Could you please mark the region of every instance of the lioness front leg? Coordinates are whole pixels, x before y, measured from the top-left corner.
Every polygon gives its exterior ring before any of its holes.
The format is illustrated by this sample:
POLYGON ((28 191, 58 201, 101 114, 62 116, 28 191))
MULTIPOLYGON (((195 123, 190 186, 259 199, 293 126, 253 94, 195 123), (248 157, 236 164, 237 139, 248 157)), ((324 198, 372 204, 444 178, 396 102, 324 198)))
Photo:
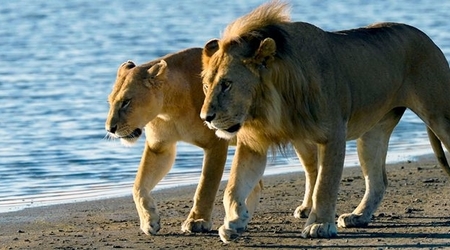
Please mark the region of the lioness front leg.
POLYGON ((344 133, 345 129, 336 131, 335 138, 330 138, 327 144, 318 144, 320 165, 318 175, 314 189, 313 198, 313 206, 309 215, 304 229, 301 234, 305 238, 328 238, 337 236, 337 228, 335 222, 335 210, 339 186, 342 173, 345 155, 345 137, 344 133))
POLYGON ((160 229, 160 216, 155 202, 150 194, 151 191, 168 172, 171 168, 174 162, 176 153, 176 144, 174 143, 163 148, 153 149, 146 142, 144 150, 133 188, 133 197, 140 219, 140 229, 146 234, 156 234, 160 229))
POLYGON ((357 146, 358 154, 362 170, 365 180, 365 184, 366 188, 364 196, 357 208, 351 213, 342 214, 338 219, 338 226, 343 228, 354 227, 366 227, 371 220, 372 216, 382 201, 388 182, 386 174, 385 165, 389 141, 392 131, 398 123, 405 110, 404 108, 397 108, 385 115, 383 119, 370 130, 360 137, 357 141, 357 146))
POLYGON ((245 231, 248 223, 252 215, 252 207, 255 208, 256 196, 259 188, 258 181, 262 178, 266 163, 266 151, 262 153, 256 152, 245 145, 243 145, 238 142, 227 186, 224 193, 223 204, 224 202, 225 214, 224 223, 219 229, 219 235, 222 241, 227 243, 236 238, 243 232, 245 231), (248 208, 246 203, 251 191, 253 197, 250 197, 249 202, 250 209, 248 208))
POLYGON ((294 141, 293 144, 296 153, 300 160, 304 168, 306 180, 305 181, 305 189, 304 198, 302 204, 295 209, 294 216, 296 218, 307 218, 311 210, 313 204, 312 199, 314 188, 316 182, 318 170, 317 145, 309 143, 294 141))
POLYGON ((221 181, 227 156, 227 152, 228 142, 225 140, 218 140, 212 148, 208 149, 204 149, 204 157, 202 173, 194 198, 194 204, 187 219, 183 223, 181 228, 183 232, 201 232, 210 231, 212 228, 212 220, 211 216, 214 205, 215 198, 221 181))

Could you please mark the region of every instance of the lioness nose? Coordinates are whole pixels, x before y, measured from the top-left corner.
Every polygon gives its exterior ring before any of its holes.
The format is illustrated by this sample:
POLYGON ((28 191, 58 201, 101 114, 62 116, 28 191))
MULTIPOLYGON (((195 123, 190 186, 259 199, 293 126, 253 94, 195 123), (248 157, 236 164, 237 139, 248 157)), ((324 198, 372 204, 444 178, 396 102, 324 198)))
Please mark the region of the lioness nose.
POLYGON ((205 121, 208 122, 209 122, 213 121, 216 116, 215 112, 214 114, 209 114, 205 117, 205 121))
POLYGON ((115 133, 117 129, 117 125, 113 125, 115 126, 111 126, 108 128, 107 129, 108 132, 114 134, 115 133))

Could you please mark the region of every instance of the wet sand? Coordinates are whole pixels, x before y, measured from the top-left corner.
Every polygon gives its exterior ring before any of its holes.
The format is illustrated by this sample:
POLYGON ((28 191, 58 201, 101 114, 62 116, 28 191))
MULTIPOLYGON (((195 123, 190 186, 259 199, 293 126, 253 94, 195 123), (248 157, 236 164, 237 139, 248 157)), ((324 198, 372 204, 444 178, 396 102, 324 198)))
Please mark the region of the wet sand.
MULTIPOLYGON (((214 230, 208 233, 186 234, 182 233, 180 228, 191 207, 195 186, 183 187, 157 191, 154 195, 158 202, 161 215, 162 228, 157 236, 149 236, 140 232, 138 216, 131 196, 126 197, 26 209, 21 211, 0 214, 0 249, 111 249, 115 248, 136 249, 276 249, 387 249, 395 248, 418 249, 450 249, 450 188, 449 179, 432 158, 426 158, 416 162, 403 162, 387 166, 389 186, 383 201, 368 227, 355 229, 339 229, 339 237, 331 239, 306 239, 299 237, 306 219, 295 219, 292 214, 303 198, 304 186, 304 174, 300 172, 264 177, 264 190, 259 206, 245 233, 234 242, 226 245, 221 242, 217 234, 217 229, 221 224, 224 213, 222 199, 224 183, 217 195, 214 213, 214 230)), ((337 206, 337 214, 351 211, 357 206, 364 194, 364 181, 359 168, 345 168, 341 184, 337 206)))

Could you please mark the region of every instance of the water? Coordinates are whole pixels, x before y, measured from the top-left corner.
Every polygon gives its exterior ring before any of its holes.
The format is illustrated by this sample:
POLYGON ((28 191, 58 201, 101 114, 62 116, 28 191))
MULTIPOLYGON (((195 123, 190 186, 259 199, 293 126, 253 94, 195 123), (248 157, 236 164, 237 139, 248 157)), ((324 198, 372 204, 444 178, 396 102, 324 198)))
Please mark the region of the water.
MULTIPOLYGON (((105 140, 104 122, 108 107, 106 100, 114 81, 117 67, 124 61, 131 59, 140 64, 160 56, 189 47, 201 47, 211 38, 219 37, 226 24, 257 6, 264 1, 236 1, 200 0, 188 1, 174 0, 169 3, 162 1, 115 1, 105 0, 51 1, 30 0, 26 1, 3 1, 0 7, 0 136, 2 144, 0 148, 0 213, 35 206, 130 194, 137 167, 143 147, 143 137, 135 147, 125 148, 117 141, 105 140)), ((445 1, 373 1, 346 0, 342 1, 293 1, 292 19, 309 22, 327 30, 347 29, 380 21, 393 21, 409 23, 425 31, 450 59, 450 23, 448 17, 450 2, 445 1)), ((430 153, 424 125, 409 111, 394 132, 389 153, 389 161, 410 159, 419 155, 430 153)), ((176 164, 170 173, 156 188, 194 183, 198 180, 202 159, 202 150, 186 144, 179 144, 176 164)), ((302 170, 292 151, 285 156, 278 156, 270 161, 266 174, 302 170)), ((346 166, 356 165, 355 143, 349 143, 346 166)), ((231 157, 226 165, 228 171, 231 157)))

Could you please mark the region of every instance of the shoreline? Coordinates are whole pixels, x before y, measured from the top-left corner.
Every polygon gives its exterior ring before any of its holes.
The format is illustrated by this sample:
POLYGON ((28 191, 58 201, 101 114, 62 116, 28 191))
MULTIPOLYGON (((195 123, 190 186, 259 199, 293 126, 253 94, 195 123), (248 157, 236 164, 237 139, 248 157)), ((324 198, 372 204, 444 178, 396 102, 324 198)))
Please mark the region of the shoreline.
MULTIPOLYGON (((260 203, 245 233, 234 242, 228 245, 222 243, 217 234, 217 228, 221 225, 224 213, 222 203, 222 198, 225 182, 223 182, 217 195, 213 215, 213 229, 210 233, 183 234, 180 228, 192 205, 192 199, 196 186, 192 185, 158 190, 152 193, 157 201, 161 216, 161 231, 155 236, 149 236, 140 232, 138 216, 131 196, 30 208, 0 214, 0 249, 84 249, 129 248, 133 249, 150 248, 189 248, 193 249, 227 247, 235 249, 292 248, 300 249, 317 248, 329 248, 376 249, 389 247, 414 248, 437 248, 450 247, 450 193, 449 178, 437 165, 435 158, 424 157, 412 162, 408 161, 387 165, 389 185, 382 203, 375 213, 373 222, 366 228, 348 229, 340 228, 338 237, 331 239, 304 239, 299 236, 306 219, 295 219, 292 214, 303 198, 304 186, 304 172, 296 172, 264 176, 264 189, 260 203)), ((364 181, 359 167, 346 167, 342 178, 337 206, 337 214, 353 211, 364 194, 364 181)))
MULTIPOLYGON (((27 209, 84 202, 95 201, 102 199, 112 199, 130 196, 134 180, 128 182, 123 182, 118 185, 102 185, 102 188, 95 186, 83 189, 53 193, 34 195, 16 198, 14 199, 9 197, 4 200, 0 201, 0 215, 6 213, 21 211, 27 209)), ((174 179, 170 172, 166 175, 160 183, 155 187, 154 192, 176 188, 182 188, 198 183, 200 176, 200 169, 198 173, 191 174, 174 179)), ((421 150, 422 153, 415 156, 411 154, 401 154, 395 151, 389 153, 387 159, 387 164, 394 164, 409 161, 413 161, 423 159, 434 159, 434 154, 429 152, 431 149, 428 144, 427 150, 421 150)), ((273 167, 267 166, 265 172, 264 176, 280 175, 294 173, 300 173, 304 171, 299 161, 291 164, 276 165, 273 167)), ((351 168, 359 165, 359 161, 356 154, 347 152, 344 168, 351 168)), ((226 167, 222 180, 223 182, 228 180, 229 172, 229 168, 226 167)))

